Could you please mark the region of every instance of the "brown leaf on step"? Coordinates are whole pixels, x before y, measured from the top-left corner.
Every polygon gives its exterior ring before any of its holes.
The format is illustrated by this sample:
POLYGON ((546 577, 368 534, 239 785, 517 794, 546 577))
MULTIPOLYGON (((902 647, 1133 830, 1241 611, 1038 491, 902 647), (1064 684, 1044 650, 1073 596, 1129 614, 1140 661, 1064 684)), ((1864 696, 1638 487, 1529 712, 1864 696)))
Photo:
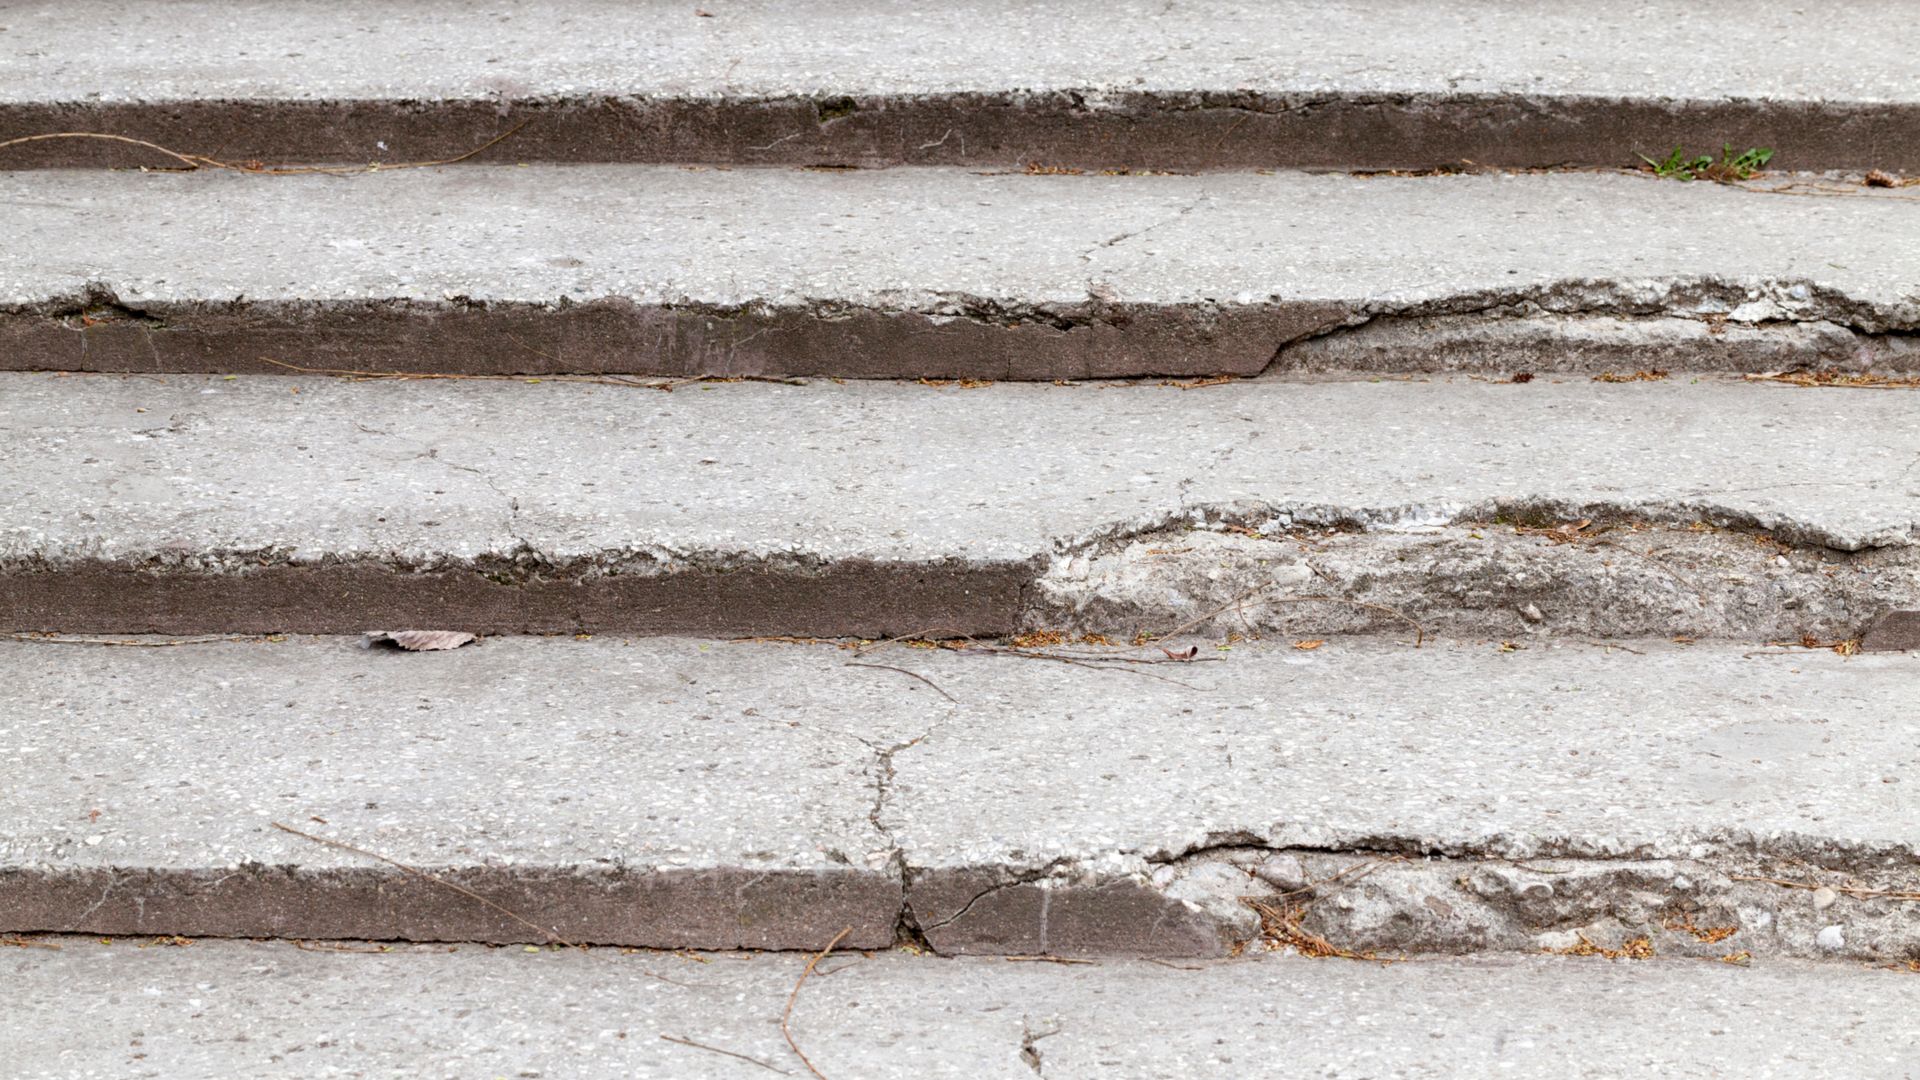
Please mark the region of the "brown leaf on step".
POLYGON ((1864 178, 1865 185, 1869 187, 1890 188, 1901 186, 1899 178, 1887 172, 1875 169, 1867 173, 1864 178))
POLYGON ((1324 639, 1308 639, 1293 642, 1293 648, 1298 650, 1309 651, 1319 648, 1325 644, 1324 639))
POLYGON ((467 632, 449 631, 406 630, 402 631, 370 631, 363 634, 362 647, 370 648, 376 645, 387 644, 408 651, 436 651, 453 649, 477 640, 476 635, 467 632))
POLYGON ((1531 372, 1516 372, 1508 381, 1515 384, 1523 384, 1531 382, 1534 377, 1531 372))
POLYGON ((1190 646, 1188 649, 1178 652, 1162 647, 1162 651, 1169 659, 1179 661, 1188 661, 1197 657, 1199 650, 1197 646, 1190 646))

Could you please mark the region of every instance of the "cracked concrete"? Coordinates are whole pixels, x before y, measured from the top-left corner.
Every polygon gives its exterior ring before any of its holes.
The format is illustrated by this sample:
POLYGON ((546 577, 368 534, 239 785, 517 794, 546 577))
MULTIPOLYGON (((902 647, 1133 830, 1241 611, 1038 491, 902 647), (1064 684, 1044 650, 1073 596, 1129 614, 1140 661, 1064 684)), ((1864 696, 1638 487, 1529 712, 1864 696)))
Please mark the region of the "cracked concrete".
POLYGON ((1265 945, 1250 896, 1298 912, 1298 926, 1343 948, 1389 954, 1532 952, 1649 937, 1661 954, 1905 961, 1920 956, 1919 847, 1908 806, 1914 775, 1911 659, 1638 642, 1628 649, 1331 643, 1312 650, 1246 643, 1179 667, 1088 666, 1113 650, 1054 650, 1082 664, 895 646, 863 657, 899 670, 848 667, 850 651, 829 645, 501 638, 445 654, 368 653, 339 638, 144 648, 0 642, 0 665, 17 691, 0 711, 0 932, 564 942, 683 948, 818 949, 848 925, 850 949, 907 944, 945 954, 1212 956, 1265 945), (275 821, 443 876, 541 928, 388 864, 272 828, 275 821))
MULTIPOLYGON (((453 158, 511 130, 515 134, 477 161, 666 161, 856 166, 929 165, 1124 168, 1417 167, 1459 163, 1633 165, 1635 152, 1772 145, 1783 167, 1915 169, 1920 110, 1903 57, 1920 47, 1900 13, 1875 4, 1818 12, 1780 0, 1598 4, 1575 10, 1492 11, 1470 1, 1423 5, 1414 19, 1394 0, 1326 5, 1200 0, 1107 4, 1096 18, 1004 0, 971 0, 934 9, 903 3, 732 4, 708 17, 674 5, 518 0, 477 21, 451 0, 354 0, 304 12, 257 0, 202 10, 164 3, 75 0, 62 13, 96 30, 81 47, 50 24, 15 19, 0 57, 0 133, 105 130, 234 160, 388 162, 453 158), (1662 63, 1659 58, 1704 55, 1714 64, 1662 63)), ((6 167, 174 165, 166 158, 96 141, 48 141, 7 149, 6 167)))
POLYGON ((1190 391, 1158 386, 698 385, 667 394, 628 387, 185 377, 131 379, 1 375, 0 428, 13 468, 0 479, 0 626, 14 631, 359 633, 371 626, 443 626, 481 633, 598 631, 883 637, 928 631, 989 637, 1034 628, 1157 634, 1183 624, 1216 632, 1410 634, 1406 619, 1442 637, 1707 636, 1747 641, 1858 636, 1886 611, 1920 609, 1914 538, 1920 446, 1905 394, 1794 389, 1709 379, 1615 386, 1587 381, 1311 383, 1257 382, 1190 391), (980 459, 980 431, 1002 432, 991 465, 980 459))
POLYGON ((1920 205, 1895 192, 1792 199, 1729 186, 1591 173, 1370 178, 1306 173, 1124 176, 1008 175, 949 169, 865 173, 605 166, 400 171, 347 177, 21 172, 0 175, 19 241, 0 254, 0 367, 16 370, 289 373, 287 366, 380 372, 1051 379, 1430 371, 1778 370, 1798 366, 1914 370, 1920 205))

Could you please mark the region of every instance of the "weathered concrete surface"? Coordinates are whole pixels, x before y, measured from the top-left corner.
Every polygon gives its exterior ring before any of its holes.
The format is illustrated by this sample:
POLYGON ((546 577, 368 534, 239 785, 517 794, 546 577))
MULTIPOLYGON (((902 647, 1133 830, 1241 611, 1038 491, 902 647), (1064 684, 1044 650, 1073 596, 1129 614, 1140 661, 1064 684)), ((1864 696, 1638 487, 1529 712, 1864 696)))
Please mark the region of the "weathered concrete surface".
POLYGON ((1730 186, 1607 174, 1366 178, 1341 175, 1026 176, 939 169, 878 174, 605 166, 547 166, 297 177, 59 172, 0 174, 12 241, 0 251, 0 368, 285 373, 284 365, 381 371, 782 375, 1036 379, 1338 371, 1781 370, 1795 365, 1919 369, 1920 204, 1899 193, 1784 198, 1730 186))
MULTIPOLYGON (((367 651, 341 640, 294 644, 139 649, 9 643, 5 648, 4 827, 0 827, 0 925, 102 932, 511 941, 560 939, 666 946, 812 947, 850 924, 859 948, 891 944, 900 900, 899 874, 885 865, 890 847, 870 823, 873 755, 854 734, 785 722, 790 709, 818 715, 833 703, 807 686, 814 658, 769 650, 751 670, 701 658, 707 646, 681 642, 669 651, 596 645, 503 641, 435 655, 367 651), (459 893, 376 860, 271 828, 273 820, 428 870, 532 921, 532 927, 459 893)), ((876 717, 865 730, 883 734, 895 719, 876 717)))
POLYGON ((146 648, 19 642, 0 644, 10 694, 0 713, 0 930, 545 942, 548 931, 567 941, 674 947, 819 948, 849 924, 855 948, 918 940, 943 953, 1214 956, 1264 938, 1247 895, 1301 909, 1301 926, 1342 946, 1385 954, 1528 952, 1649 937, 1661 954, 1798 956, 1895 962, 1920 957, 1920 906, 1814 886, 1911 892, 1920 870, 1912 659, 1672 645, 1546 647, 1243 644, 1188 665, 1090 667, 1116 650, 1053 650, 1082 663, 898 647, 860 654, 828 645, 506 638, 435 655, 365 652, 341 638, 146 648), (273 820, 442 874, 535 923, 535 927, 378 860, 273 829, 273 820), (1732 932, 1701 943, 1688 927, 1732 932))
MULTIPOLYGON (((828 960, 801 991, 791 1018, 793 1038, 826 1077, 1135 1078, 1203 1075, 1370 1078, 1527 1076, 1548 1062, 1555 1077, 1905 1077, 1920 1069, 1920 1046, 1909 1018, 1920 1005, 1920 981, 1906 973, 1855 968, 1553 958, 1382 965, 1269 957, 1178 968, 1135 962, 1085 966, 921 959, 897 955, 828 960)), ((806 1069, 782 1037, 778 1022, 806 959, 798 956, 686 957, 477 949, 368 955, 300 951, 285 943, 205 942, 170 948, 66 938, 59 949, 17 949, 0 956, 15 1020, 0 1035, 0 1053, 20 1080, 96 1077, 308 1077, 339 1074, 395 1076, 748 1077, 765 1071, 724 1054, 666 1041, 684 1038, 802 1076, 806 1069)))
MULTIPOLYGON (((1235 4, 1227 0, 1051 5, 985 0, 945 4, 728 2, 704 10, 676 2, 510 2, 478 15, 454 0, 360 1, 313 5, 79 1, 14 10, 0 35, 0 136, 62 130, 110 131, 229 159, 394 161, 451 158, 531 121, 482 160, 701 161, 851 165, 1048 163, 1096 167, 1426 166, 1468 160, 1506 165, 1633 164, 1635 152, 1772 145, 1786 167, 1920 168, 1920 100, 1907 62, 1920 40, 1899 0, 1816 9, 1782 0, 1628 3, 1492 8, 1471 1, 1235 4)), ((172 164, 166 158, 89 141, 11 147, 11 165, 172 164)))
POLYGON ((1259 382, 1185 390, 1162 386, 699 385, 673 391, 567 383, 349 382, 328 378, 1 376, 0 630, 355 633, 374 627, 883 637, 931 630, 988 637, 1026 627, 1160 633, 1192 620, 1212 631, 1411 633, 1401 615, 1445 636, 1854 637, 1884 610, 1920 608, 1914 527, 1920 502, 1920 436, 1908 394, 1805 390, 1710 380, 1624 385, 1542 379, 1527 384, 1259 382), (1541 529, 1592 520, 1576 534, 1541 529))

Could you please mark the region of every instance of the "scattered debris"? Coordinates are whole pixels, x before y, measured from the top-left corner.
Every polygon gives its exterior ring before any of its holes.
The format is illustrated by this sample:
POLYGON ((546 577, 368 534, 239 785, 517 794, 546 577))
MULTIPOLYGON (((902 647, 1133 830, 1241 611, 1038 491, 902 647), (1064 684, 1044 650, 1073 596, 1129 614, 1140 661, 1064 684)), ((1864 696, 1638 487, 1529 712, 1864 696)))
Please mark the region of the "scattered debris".
POLYGON ((1763 373, 1749 373, 1744 376, 1745 380, 1805 387, 1826 387, 1872 389, 1920 389, 1920 376, 1908 375, 1882 375, 1869 372, 1850 372, 1831 369, 1795 369, 1786 371, 1763 373))
POLYGON ((1676 918, 1669 918, 1662 926, 1668 931, 1689 933, 1699 941, 1706 944, 1715 944, 1737 934, 1740 928, 1736 925, 1709 927, 1700 927, 1694 924, 1690 915, 1683 915, 1676 918))
POLYGON ((1010 955, 1002 958, 1008 962, 1041 962, 1068 965, 1096 965, 1097 961, 1091 959, 1063 957, 1049 954, 1043 955, 1010 955))
POLYGON ((55 951, 61 951, 61 946, 56 943, 39 941, 12 935, 0 936, 0 947, 31 948, 37 948, 55 951))
POLYGON ((1742 967, 1750 966, 1752 962, 1752 954, 1746 950, 1738 950, 1718 958, 1719 962, 1742 967))
POLYGON ((1297 650, 1308 651, 1314 650, 1322 647, 1325 643, 1325 639, 1308 639, 1293 642, 1292 647, 1297 650))
POLYGON ((1580 943, 1563 949, 1551 949, 1546 951, 1559 955, 1574 956, 1598 956, 1613 960, 1627 959, 1634 960, 1652 959, 1656 954, 1651 939, 1645 936, 1629 939, 1615 950, 1597 945, 1580 932, 1575 931, 1580 943))
POLYGON ((1536 377, 1530 372, 1523 371, 1515 373, 1506 381, 1512 384, 1523 384, 1530 383, 1536 377))
POLYGON ((1370 951, 1362 953, 1332 944, 1324 938, 1304 929, 1301 924, 1310 905, 1278 905, 1261 898, 1249 897, 1242 900, 1259 915, 1262 938, 1271 951, 1289 947, 1301 956, 1315 958, 1339 958, 1390 963, 1370 951))
POLYGON ((1915 182, 1911 180, 1906 180, 1882 170, 1874 169, 1865 174, 1862 181, 1865 186, 1872 188, 1895 188, 1915 182))
POLYGON ((1670 378, 1669 372, 1652 369, 1648 369, 1627 373, 1603 372, 1592 377, 1593 381, 1605 383, 1624 383, 1661 381, 1670 378))
POLYGON ((362 648, 371 648, 376 645, 389 644, 405 651, 440 651, 453 649, 478 640, 473 633, 454 631, 405 630, 401 631, 368 631, 363 634, 360 644, 362 648))
POLYGON ((785 1006, 780 1025, 782 1033, 789 1045, 809 1071, 819 1080, 827 1080, 813 1064, 794 1039, 790 1026, 791 1016, 800 991, 819 963, 827 957, 843 939, 851 933, 853 926, 848 926, 839 932, 822 951, 811 957, 795 983, 785 1006))

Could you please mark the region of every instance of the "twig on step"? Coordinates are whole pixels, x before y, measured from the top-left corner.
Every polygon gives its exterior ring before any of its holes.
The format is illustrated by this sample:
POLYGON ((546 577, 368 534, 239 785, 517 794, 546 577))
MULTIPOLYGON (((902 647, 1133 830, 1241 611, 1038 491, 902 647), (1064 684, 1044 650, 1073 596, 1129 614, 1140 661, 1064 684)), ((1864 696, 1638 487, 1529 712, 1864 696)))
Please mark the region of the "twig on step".
POLYGON ((275 821, 269 823, 275 828, 310 841, 370 858, 395 867, 409 874, 445 887, 468 897, 540 933, 554 943, 571 948, 575 946, 551 930, 543 927, 467 888, 430 873, 360 847, 308 833, 275 821))
POLYGON ((668 1042, 700 1049, 748 1062, 783 1075, 792 1075, 791 1073, 752 1056, 697 1042, 687 1038, 661 1034, 660 1039, 668 1042))
POLYGON ((933 681, 918 673, 907 669, 891 665, 860 662, 848 662, 843 666, 855 668, 865 668, 891 671, 906 675, 927 685, 951 702, 958 704, 957 699, 933 681))
POLYGON ((0 149, 30 143, 53 140, 96 140, 117 142, 149 149, 179 161, 189 170, 216 169, 262 175, 343 175, 435 167, 454 164, 467 160, 511 137, 532 122, 531 118, 469 151, 451 158, 383 164, 373 163, 363 166, 268 166, 250 162, 242 163, 227 162, 205 155, 179 151, 145 140, 117 134, 97 132, 52 132, 19 137, 0 142, 0 149))
POLYGON ((781 1020, 782 1033, 792 1050, 812 1074, 819 1080, 827 1079, 813 1064, 794 1039, 790 1027, 791 1017, 799 992, 819 962, 825 959, 843 939, 851 933, 853 926, 848 926, 838 933, 821 952, 811 957, 792 989, 781 1020))

